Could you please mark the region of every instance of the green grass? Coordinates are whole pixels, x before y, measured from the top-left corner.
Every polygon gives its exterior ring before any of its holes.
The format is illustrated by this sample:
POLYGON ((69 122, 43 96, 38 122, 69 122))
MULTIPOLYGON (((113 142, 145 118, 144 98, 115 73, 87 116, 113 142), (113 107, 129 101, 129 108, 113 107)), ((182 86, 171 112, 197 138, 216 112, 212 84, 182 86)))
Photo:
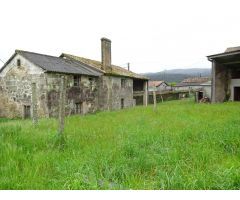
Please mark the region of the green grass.
POLYGON ((42 119, 37 127, 33 127, 31 120, 0 120, 0 189, 240 189, 240 103, 208 104, 196 104, 187 100, 166 102, 158 105, 157 112, 153 112, 152 106, 134 108, 111 112, 105 112, 84 116, 73 116, 66 119, 65 135, 66 143, 64 150, 60 150, 54 146, 56 139, 57 123, 56 119, 42 119))

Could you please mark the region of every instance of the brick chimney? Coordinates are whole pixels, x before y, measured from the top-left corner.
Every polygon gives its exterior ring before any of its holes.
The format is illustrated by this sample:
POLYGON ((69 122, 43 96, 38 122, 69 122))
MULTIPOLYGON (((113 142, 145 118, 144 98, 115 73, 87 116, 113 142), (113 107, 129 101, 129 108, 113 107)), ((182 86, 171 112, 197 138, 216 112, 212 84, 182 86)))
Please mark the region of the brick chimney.
POLYGON ((102 60, 103 70, 107 71, 108 69, 108 71, 111 70, 111 40, 110 40, 106 38, 101 38, 101 48, 102 60))

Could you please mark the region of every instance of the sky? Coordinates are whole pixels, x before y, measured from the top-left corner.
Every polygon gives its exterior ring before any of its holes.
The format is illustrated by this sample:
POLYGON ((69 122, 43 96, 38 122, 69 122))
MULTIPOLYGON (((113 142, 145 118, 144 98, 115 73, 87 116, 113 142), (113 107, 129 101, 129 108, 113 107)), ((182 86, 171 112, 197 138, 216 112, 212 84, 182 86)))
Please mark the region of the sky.
MULTIPOLYGON (((240 14, 239 9, 240 1, 233 0, 142 0, 58 0, 0 0, 0 60, 6 62, 14 52, 17 49, 58 56, 63 52, 98 60, 101 60, 101 46, 100 39, 107 36, 112 42, 112 63, 126 68, 129 61, 131 70, 139 73, 148 72, 156 72, 169 69, 180 68, 202 68, 211 67, 205 56, 223 52, 227 47, 240 46, 240 28, 239 24, 240 14)), ((0 62, 0 66, 4 64, 0 62)))

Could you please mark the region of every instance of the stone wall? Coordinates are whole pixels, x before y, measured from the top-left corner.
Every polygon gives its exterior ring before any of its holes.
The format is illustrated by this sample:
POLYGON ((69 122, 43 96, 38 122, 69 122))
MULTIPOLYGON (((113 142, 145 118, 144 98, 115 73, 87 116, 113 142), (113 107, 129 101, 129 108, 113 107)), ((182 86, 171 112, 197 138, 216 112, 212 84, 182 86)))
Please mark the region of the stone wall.
MULTIPOLYGON (((39 67, 30 62, 20 55, 17 54, 0 74, 0 117, 15 118, 17 117, 22 118, 26 117, 26 107, 31 110, 29 115, 32 116, 32 90, 31 85, 34 81, 36 83, 37 97, 37 111, 39 117, 54 117, 58 116, 60 88, 60 84, 61 76, 65 75, 66 85, 66 103, 65 107, 66 115, 77 114, 83 114, 96 112, 98 110, 115 110, 134 106, 133 93, 133 79, 125 77, 106 75, 99 77, 90 77, 86 75, 80 75, 80 82, 78 86, 74 86, 74 75, 67 74, 53 73, 46 72, 39 67), (17 67, 17 60, 21 59, 21 65, 17 67)), ((148 88, 144 81, 144 85, 143 88, 148 88)), ((143 99, 143 105, 146 100, 143 99)))
MULTIPOLYGON (((177 92, 170 92, 172 91, 163 93, 156 92, 156 99, 157 103, 164 101, 176 100, 180 99, 180 97, 184 94, 185 97, 188 97, 189 95, 189 93, 187 92, 182 91, 180 92, 181 91, 177 92)), ((153 104, 153 92, 149 92, 148 99, 149 104, 153 104)))
MULTIPOLYGON (((36 81, 37 97, 37 109, 39 117, 54 117, 58 115, 58 107, 60 78, 63 74, 50 73, 46 73, 38 67, 31 63, 18 54, 6 67, 1 74, 0 81, 0 117, 15 118, 24 118, 24 106, 32 106, 32 94, 31 83, 36 81), (21 59, 21 66, 17 68, 17 59, 21 59)), ((66 79, 66 115, 75 114, 76 112, 76 103, 80 106, 80 114, 84 114, 90 112, 95 112, 98 108, 98 97, 97 78, 85 76, 81 76, 81 80, 79 86, 73 86, 73 75, 64 75, 66 79)))
POLYGON ((99 101, 98 99, 99 105, 99 109, 102 110, 112 110, 121 109, 121 100, 123 100, 124 106, 124 108, 131 107, 133 106, 133 81, 131 78, 127 78, 114 76, 103 76, 101 77, 100 77, 98 85, 99 89, 99 101))
MULTIPOLYGON (((23 117, 23 106, 26 105, 31 106, 31 86, 32 80, 37 80, 40 84, 44 78, 43 70, 35 66, 20 55, 17 55, 6 67, 1 73, 0 90, 1 101, 0 108, 0 117, 19 118, 23 117), (21 66, 17 66, 17 61, 19 58, 21 61, 21 66)), ((39 113, 42 114, 42 113, 39 109, 39 113)), ((40 92, 39 90, 39 94, 41 94, 40 92)))
MULTIPOLYGON (((79 86, 74 86, 73 84, 74 80, 74 76, 72 75, 65 75, 66 87, 66 105, 65 107, 66 115, 77 114, 81 114, 92 113, 98 110, 98 91, 97 84, 98 78, 85 76, 84 75, 80 76, 81 78, 79 86), (80 105, 81 109, 80 113, 76 113, 76 104, 80 105)), ((63 74, 49 73, 45 75, 47 75, 47 104, 48 112, 50 117, 53 117, 58 115, 59 94, 60 94, 59 88, 60 84, 60 78, 63 74)))

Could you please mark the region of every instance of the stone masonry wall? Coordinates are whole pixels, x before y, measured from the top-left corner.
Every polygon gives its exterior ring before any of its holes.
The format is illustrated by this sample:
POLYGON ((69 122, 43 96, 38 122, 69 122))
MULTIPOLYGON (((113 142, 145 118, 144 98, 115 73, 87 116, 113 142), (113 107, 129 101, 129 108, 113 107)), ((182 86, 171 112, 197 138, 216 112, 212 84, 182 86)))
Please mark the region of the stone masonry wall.
MULTIPOLYGON (((81 113, 78 114, 81 114, 92 113, 98 110, 98 98, 97 93, 98 95, 97 86, 97 78, 85 76, 80 76, 81 81, 79 86, 73 86, 74 75, 65 75, 66 89, 66 105, 65 110, 67 115, 75 114, 76 112, 76 104, 80 104, 81 108, 81 113), (88 79, 90 78, 91 80, 88 79)), ((58 115, 59 95, 60 78, 63 74, 50 73, 46 74, 47 78, 47 84, 46 82, 47 88, 47 95, 46 97, 47 101, 48 115, 51 117, 55 117, 58 115)))
POLYGON ((124 101, 124 108, 131 107, 133 106, 133 80, 129 78, 120 77, 114 76, 102 76, 99 80, 99 101, 98 99, 99 105, 99 109, 102 110, 114 110, 121 109, 121 99, 125 100, 124 101), (124 83, 122 88, 121 80, 124 79, 124 83))
MULTIPOLYGON (((24 117, 24 106, 31 106, 32 102, 31 98, 32 94, 31 83, 36 81, 37 91, 37 95, 38 113, 39 117, 56 117, 58 114, 58 107, 60 78, 63 74, 50 73, 46 73, 38 67, 26 60, 23 56, 17 55, 6 67, 1 73, 0 82, 0 117, 15 118, 20 118, 24 117), (21 66, 17 68, 17 59, 21 59, 21 66)), ((76 111, 76 102, 80 105, 81 115, 90 112, 95 112, 98 108, 98 94, 96 82, 97 82, 97 78, 85 76, 81 76, 80 86, 73 86, 73 75, 64 75, 66 79, 66 115, 74 114, 76 111)))
MULTIPOLYGON (((19 118, 23 117, 23 105, 31 105, 31 86, 32 80, 37 80, 40 84, 44 79, 44 75, 42 70, 38 68, 21 56, 17 55, 6 67, 1 73, 0 82, 0 117, 15 118, 19 118), (16 62, 17 64, 17 59, 21 59, 21 66, 17 67, 16 62)), ((43 114, 42 109, 39 109, 39 114, 43 114)), ((39 90, 39 96, 41 93, 39 90)))

